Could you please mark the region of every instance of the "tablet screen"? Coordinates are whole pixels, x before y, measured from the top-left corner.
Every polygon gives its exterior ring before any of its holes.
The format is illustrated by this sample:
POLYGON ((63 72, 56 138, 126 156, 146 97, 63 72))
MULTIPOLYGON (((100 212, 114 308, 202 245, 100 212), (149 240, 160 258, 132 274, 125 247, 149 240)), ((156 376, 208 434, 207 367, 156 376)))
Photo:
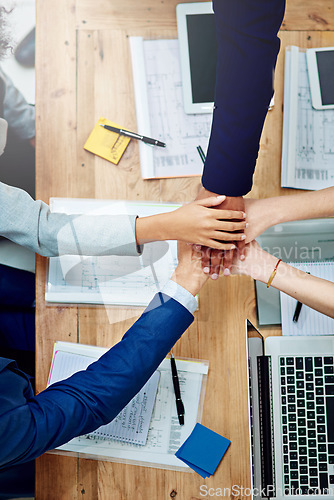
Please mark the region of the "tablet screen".
POLYGON ((321 98, 323 105, 330 105, 334 104, 334 50, 325 50, 323 51, 316 52, 316 57, 318 69, 320 86, 321 98))
POLYGON ((214 102, 216 74, 217 48, 214 14, 190 14, 186 16, 190 66, 192 94, 192 99, 193 103, 201 103, 214 102))

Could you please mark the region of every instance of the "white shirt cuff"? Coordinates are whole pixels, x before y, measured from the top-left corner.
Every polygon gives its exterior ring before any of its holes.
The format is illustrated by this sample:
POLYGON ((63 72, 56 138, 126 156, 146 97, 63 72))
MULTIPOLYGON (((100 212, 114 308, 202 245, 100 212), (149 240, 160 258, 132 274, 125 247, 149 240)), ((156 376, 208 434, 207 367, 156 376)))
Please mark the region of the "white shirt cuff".
POLYGON ((198 306, 198 302, 196 298, 188 291, 180 285, 170 279, 162 289, 161 292, 176 300, 188 310, 192 315, 196 309, 197 310, 198 306))

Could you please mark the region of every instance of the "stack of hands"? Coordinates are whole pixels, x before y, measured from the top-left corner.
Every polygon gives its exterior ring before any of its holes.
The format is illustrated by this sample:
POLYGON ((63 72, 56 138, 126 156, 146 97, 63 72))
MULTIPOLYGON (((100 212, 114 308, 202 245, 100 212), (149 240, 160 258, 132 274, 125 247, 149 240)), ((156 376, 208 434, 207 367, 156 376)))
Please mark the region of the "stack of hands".
POLYGON ((215 245, 195 245, 195 250, 200 251, 203 271, 213 279, 218 279, 220 273, 226 276, 233 274, 244 274, 261 281, 266 281, 268 272, 274 262, 273 257, 262 249, 254 239, 276 222, 270 213, 262 213, 261 201, 253 199, 245 199, 241 197, 221 197, 202 188, 198 195, 197 200, 218 200, 222 198, 222 202, 214 207, 220 211, 219 219, 224 219, 224 233, 217 237, 221 240, 233 243, 228 247, 220 248, 215 245))
MULTIPOLYGON (((187 204, 172 212, 144 218, 137 219, 136 228, 137 243, 141 244, 156 240, 175 240, 193 245, 193 249, 197 254, 197 259, 201 260, 201 272, 212 279, 218 279, 220 274, 227 276, 231 274, 246 274, 256 279, 261 279, 261 272, 266 266, 258 266, 259 262, 263 263, 266 258, 270 268, 275 259, 261 249, 254 239, 276 221, 269 217, 265 218, 262 212, 261 200, 248 200, 241 197, 228 197, 212 193, 202 188, 194 202, 187 204)), ((262 273, 264 281, 267 276, 262 273)))
POLYGON ((136 232, 138 244, 156 240, 177 240, 184 243, 179 246, 179 265, 173 278, 195 295, 209 278, 216 279, 221 275, 243 274, 274 287, 324 314, 334 317, 334 287, 332 283, 300 271, 261 249, 254 239, 271 226, 288 221, 334 216, 334 187, 322 190, 287 196, 262 199, 245 199, 241 197, 227 197, 210 192, 202 188, 195 201, 181 207, 173 212, 137 219, 136 232))

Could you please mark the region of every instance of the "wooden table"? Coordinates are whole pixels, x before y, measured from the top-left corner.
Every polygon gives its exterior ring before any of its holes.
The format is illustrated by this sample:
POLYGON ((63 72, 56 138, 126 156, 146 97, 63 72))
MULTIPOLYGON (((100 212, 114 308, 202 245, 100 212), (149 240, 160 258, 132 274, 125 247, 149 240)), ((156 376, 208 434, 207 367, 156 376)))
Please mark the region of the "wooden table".
MULTIPOLYGON (((187 202, 194 198, 199 186, 199 178, 190 178, 142 181, 140 174, 138 144, 132 140, 118 167, 84 151, 83 145, 98 117, 103 115, 135 131, 136 121, 128 36, 140 35, 146 38, 176 38, 176 0, 37 0, 36 72, 37 76, 36 134, 37 138, 36 196, 47 202, 51 196, 187 202)), ((249 467, 246 352, 244 321, 246 317, 256 322, 254 284, 248 277, 232 277, 207 284, 200 296, 200 309, 192 326, 174 348, 175 355, 207 359, 210 364, 202 424, 231 439, 232 445, 212 478, 203 481, 198 475, 46 454, 36 461, 36 496, 38 500, 82 499, 129 500, 135 499, 166 500, 171 498, 193 500, 202 498, 200 487, 203 483, 209 488, 230 488, 234 485, 250 487, 249 467)), ((291 193, 280 188, 280 164, 283 109, 283 63, 285 45, 296 44, 302 47, 334 45, 334 9, 332 0, 289 0, 281 33, 282 47, 277 66, 275 108, 268 115, 261 141, 261 148, 251 197, 263 197, 291 193)), ((37 316, 36 320, 37 342, 37 390, 42 391, 46 384, 54 341, 63 340, 111 347, 135 320, 126 309, 114 309, 108 316, 104 308, 64 307, 46 307, 44 303, 46 259, 39 257, 37 261, 37 316)), ((280 334, 280 329, 262 329, 265 335, 280 334)))

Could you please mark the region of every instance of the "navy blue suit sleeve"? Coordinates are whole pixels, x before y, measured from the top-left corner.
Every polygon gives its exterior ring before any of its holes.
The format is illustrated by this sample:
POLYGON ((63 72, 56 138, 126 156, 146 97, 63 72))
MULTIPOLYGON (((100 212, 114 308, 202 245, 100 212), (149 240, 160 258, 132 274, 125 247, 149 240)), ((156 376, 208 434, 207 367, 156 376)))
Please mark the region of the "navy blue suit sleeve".
POLYGON ((245 195, 252 187, 252 179, 259 148, 260 137, 270 101, 273 94, 273 76, 280 44, 277 34, 284 16, 285 0, 213 0, 215 14, 218 50, 215 103, 212 128, 202 180, 203 186, 214 193, 235 196, 245 195))
POLYGON ((84 371, 77 373, 65 380, 54 384, 38 395, 25 401, 21 400, 16 407, 0 416, 0 468, 22 463, 35 458, 47 451, 67 442, 74 437, 90 432, 112 420, 137 393, 150 377, 178 339, 194 320, 192 314, 178 302, 163 294, 158 294, 135 324, 129 329, 120 342, 84 371))

